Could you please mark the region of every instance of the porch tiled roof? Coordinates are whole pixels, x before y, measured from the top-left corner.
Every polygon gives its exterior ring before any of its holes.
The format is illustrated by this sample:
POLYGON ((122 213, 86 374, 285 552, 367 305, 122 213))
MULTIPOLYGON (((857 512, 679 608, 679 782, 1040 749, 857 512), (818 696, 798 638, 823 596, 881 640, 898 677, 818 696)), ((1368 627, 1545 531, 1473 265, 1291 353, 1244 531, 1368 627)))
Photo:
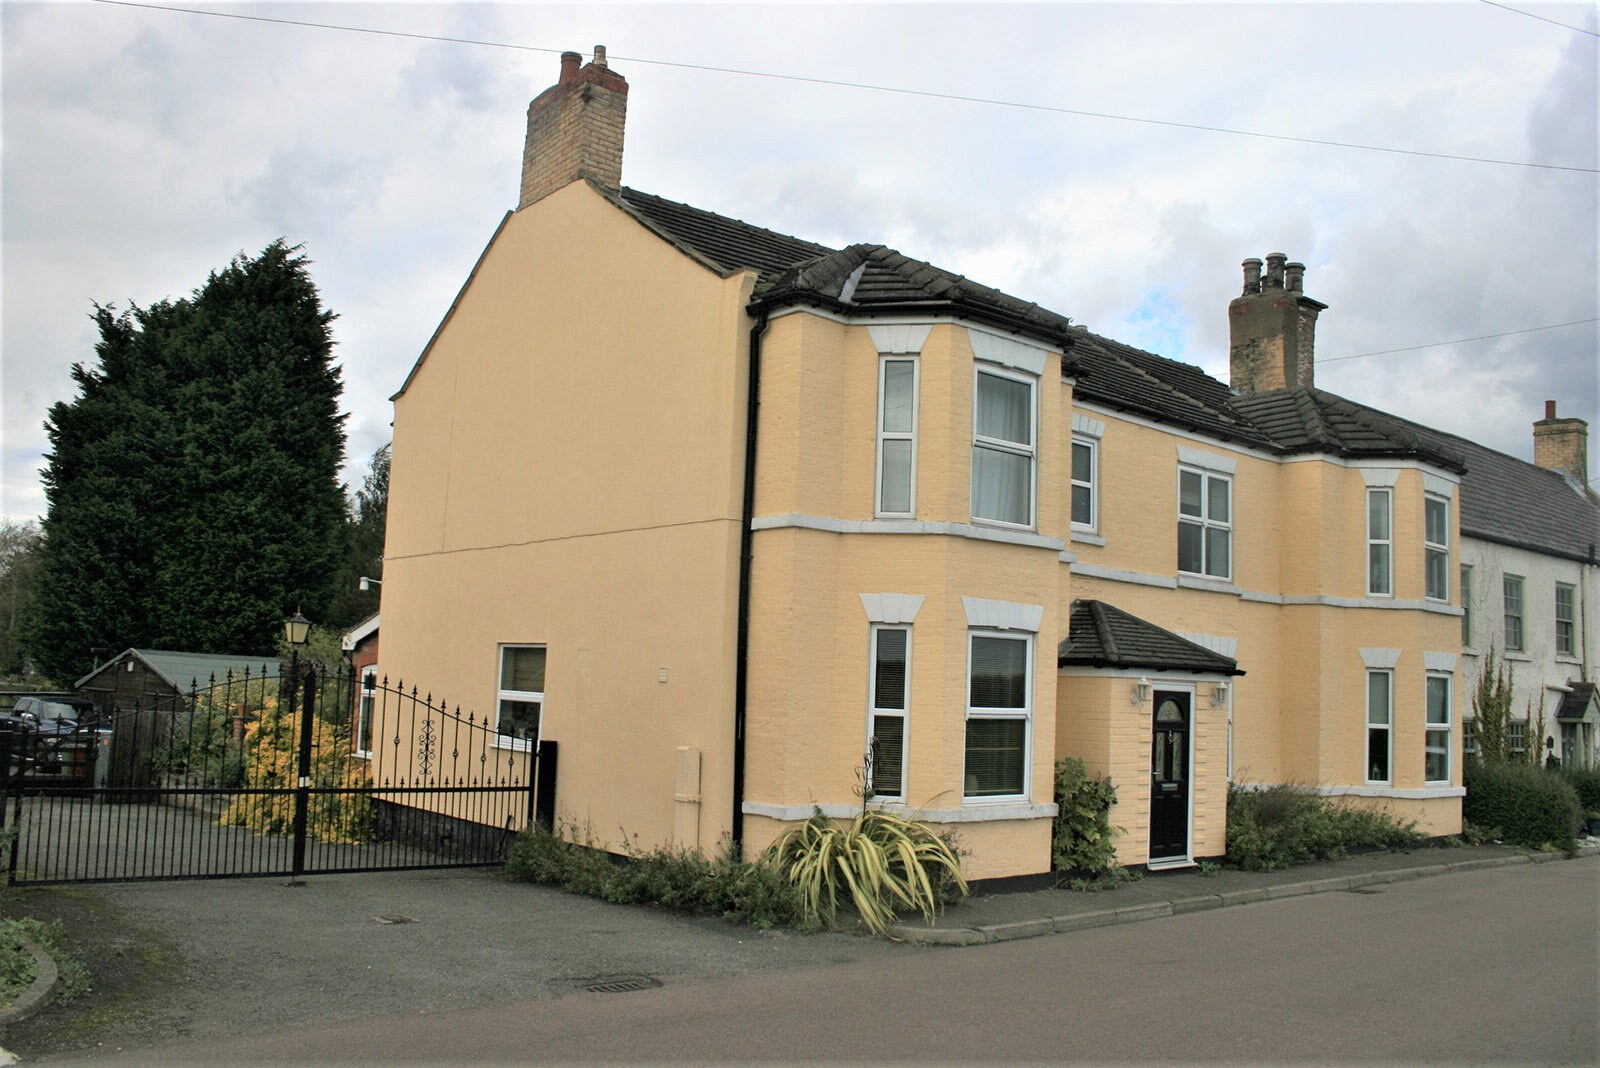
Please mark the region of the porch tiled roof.
POLYGON ((1202 674, 1244 675, 1236 661, 1102 601, 1082 599, 1072 602, 1069 618, 1069 636, 1058 645, 1058 666, 1110 667, 1162 671, 1179 671, 1202 674))
POLYGON ((1571 721, 1584 719, 1596 699, 1596 684, 1588 682, 1575 682, 1570 685, 1570 692, 1563 694, 1555 712, 1555 719, 1560 720, 1571 721))

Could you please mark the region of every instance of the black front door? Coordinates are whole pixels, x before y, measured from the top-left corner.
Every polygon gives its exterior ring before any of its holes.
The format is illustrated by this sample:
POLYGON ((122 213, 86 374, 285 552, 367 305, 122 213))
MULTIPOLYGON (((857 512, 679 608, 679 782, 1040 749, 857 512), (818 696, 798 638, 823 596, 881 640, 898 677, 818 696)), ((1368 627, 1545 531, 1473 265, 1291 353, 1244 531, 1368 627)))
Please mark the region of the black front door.
POLYGON ((1149 857, 1152 862, 1187 857, 1189 848, 1190 695, 1182 692, 1156 691, 1155 696, 1151 768, 1152 780, 1149 857))

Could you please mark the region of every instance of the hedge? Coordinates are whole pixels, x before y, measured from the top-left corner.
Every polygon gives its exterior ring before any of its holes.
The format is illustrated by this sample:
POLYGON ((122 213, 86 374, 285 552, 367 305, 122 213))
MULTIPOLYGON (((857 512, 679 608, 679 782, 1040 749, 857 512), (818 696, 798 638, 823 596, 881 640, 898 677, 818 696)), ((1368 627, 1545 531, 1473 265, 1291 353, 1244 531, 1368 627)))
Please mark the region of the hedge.
POLYGON ((1560 774, 1527 765, 1490 764, 1468 761, 1464 773, 1465 796, 1462 810, 1464 820, 1510 843, 1536 848, 1547 846, 1568 850, 1574 849, 1581 811, 1577 791, 1560 774))
POLYGON ((1575 769, 1563 769, 1563 777, 1576 791, 1579 803, 1585 812, 1600 812, 1600 769, 1575 769))

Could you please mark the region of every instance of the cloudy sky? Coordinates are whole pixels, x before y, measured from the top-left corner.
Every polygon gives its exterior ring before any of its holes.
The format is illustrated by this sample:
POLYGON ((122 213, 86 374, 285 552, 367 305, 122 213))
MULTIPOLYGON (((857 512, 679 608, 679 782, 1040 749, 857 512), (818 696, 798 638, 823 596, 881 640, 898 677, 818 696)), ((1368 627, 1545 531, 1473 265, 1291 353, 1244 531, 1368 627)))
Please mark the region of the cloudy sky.
POLYGON ((211 269, 282 236, 305 246, 334 324, 346 389, 351 483, 388 436, 393 394, 517 192, 527 101, 556 79, 559 52, 603 45, 631 87, 623 181, 630 186, 831 245, 878 241, 1063 313, 1099 332, 1227 376, 1227 302, 1240 292, 1240 260, 1278 250, 1307 264, 1306 293, 1329 305, 1319 323, 1317 385, 1531 459, 1531 424, 1554 397, 1561 413, 1597 422, 1597 18, 1594 4, 1385 3, 1295 4, 490 5, 184 3, 232 18, 95 2, 7 3, 0 7, 3 42, 3 476, 0 512, 15 519, 41 514, 45 409, 72 396, 69 367, 93 359, 92 303, 143 304, 193 291, 211 269), (1508 162, 1483 162, 1211 132, 1169 123, 1508 162), (943 98, 727 73, 731 69, 948 94, 943 98), (268 19, 360 27, 388 35, 284 24, 268 19), (500 43, 503 47, 421 40, 406 33, 500 43), (1041 106, 1027 109, 949 99, 951 95, 1041 106))

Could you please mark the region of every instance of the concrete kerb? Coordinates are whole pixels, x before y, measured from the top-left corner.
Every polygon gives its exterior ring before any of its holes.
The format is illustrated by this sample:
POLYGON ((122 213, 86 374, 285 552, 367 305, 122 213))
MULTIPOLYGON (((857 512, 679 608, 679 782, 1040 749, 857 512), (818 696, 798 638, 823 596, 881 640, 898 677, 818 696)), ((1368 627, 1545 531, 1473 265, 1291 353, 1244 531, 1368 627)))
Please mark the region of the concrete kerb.
POLYGON ((44 1007, 53 995, 59 978, 59 973, 53 958, 44 948, 29 940, 22 939, 22 945, 36 961, 37 973, 32 984, 9 1006, 0 1010, 0 1027, 27 1019, 44 1007))
POLYGON ((1117 924, 1132 923, 1212 909, 1314 894, 1347 891, 1376 884, 1400 882, 1452 873, 1563 859, 1563 854, 1520 854, 1398 869, 1366 872, 1274 886, 1182 898, 1174 900, 1068 914, 1032 920, 954 928, 926 928, 892 924, 889 934, 898 940, 928 944, 961 946, 993 943, 1117 924))

